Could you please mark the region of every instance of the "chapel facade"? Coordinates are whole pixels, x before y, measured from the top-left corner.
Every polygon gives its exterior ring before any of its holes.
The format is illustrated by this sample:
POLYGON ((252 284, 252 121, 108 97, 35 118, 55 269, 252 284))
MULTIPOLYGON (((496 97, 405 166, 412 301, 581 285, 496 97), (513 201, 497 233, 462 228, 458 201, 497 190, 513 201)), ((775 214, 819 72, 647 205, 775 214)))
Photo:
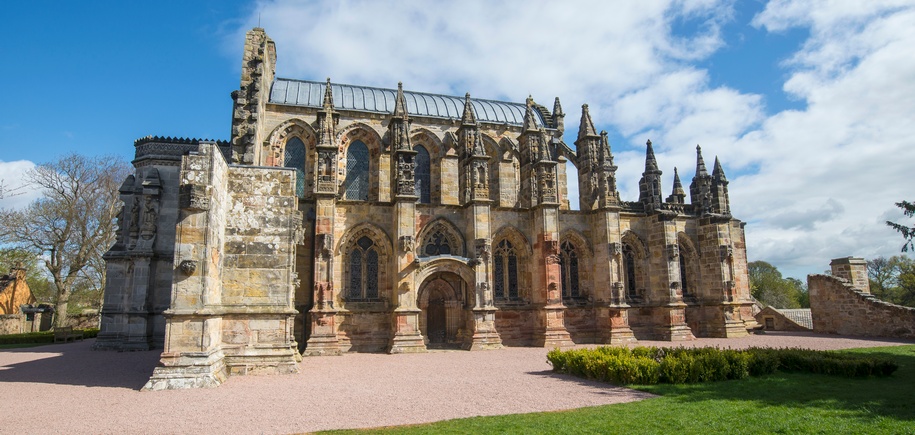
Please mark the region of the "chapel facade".
POLYGON ((108 278, 97 349, 163 349, 162 359, 147 387, 153 389, 218 385, 229 374, 296 371, 302 355, 331 355, 346 352, 421 352, 431 348, 495 349, 504 346, 563 346, 579 343, 631 343, 640 339, 689 340, 698 337, 737 337, 757 324, 752 316, 743 223, 731 216, 725 174, 717 157, 710 174, 698 146, 696 174, 686 192, 676 172, 670 196, 662 195, 661 173, 649 140, 638 200, 624 201, 616 189, 616 169, 607 134, 595 130, 586 104, 582 109, 576 142, 564 143, 565 115, 557 97, 551 110, 532 101, 513 103, 388 89, 275 78, 276 47, 261 28, 247 33, 240 86, 235 92, 230 142, 148 137, 136 141, 135 171, 120 188, 125 207, 120 217, 118 239, 106 256, 108 278), (577 168, 580 210, 570 210, 566 162, 577 168))

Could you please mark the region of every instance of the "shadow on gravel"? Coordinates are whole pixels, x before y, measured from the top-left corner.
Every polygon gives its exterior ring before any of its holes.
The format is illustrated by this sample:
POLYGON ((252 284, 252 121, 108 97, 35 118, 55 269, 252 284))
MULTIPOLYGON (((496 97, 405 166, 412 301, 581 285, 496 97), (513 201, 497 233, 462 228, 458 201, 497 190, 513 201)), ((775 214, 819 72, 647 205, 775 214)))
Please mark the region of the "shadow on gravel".
POLYGON ((656 397, 656 395, 608 383, 585 379, 566 374, 557 373, 550 370, 543 370, 541 371, 532 371, 526 372, 526 374, 545 378, 552 378, 561 380, 565 382, 571 382, 583 387, 590 387, 600 390, 593 393, 599 395, 620 396, 637 397, 641 399, 656 397))
POLYGON ((128 388, 138 390, 146 383, 159 359, 162 350, 130 352, 98 351, 90 350, 95 339, 88 339, 80 342, 0 351, 0 383, 11 382, 58 384, 98 387, 128 388), (29 358, 33 353, 35 358, 28 361, 12 363, 10 356, 15 355, 16 359, 29 358))

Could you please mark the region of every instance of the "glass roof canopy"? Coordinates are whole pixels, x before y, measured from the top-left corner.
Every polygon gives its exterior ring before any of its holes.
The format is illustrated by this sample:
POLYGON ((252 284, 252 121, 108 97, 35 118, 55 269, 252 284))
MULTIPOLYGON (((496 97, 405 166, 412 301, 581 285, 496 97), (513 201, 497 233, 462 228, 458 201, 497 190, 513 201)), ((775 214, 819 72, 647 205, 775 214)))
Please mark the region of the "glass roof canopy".
MULTIPOLYGON (((392 113, 395 105, 396 90, 331 83, 335 109, 372 112, 377 113, 392 113)), ((326 83, 278 78, 274 82, 271 90, 269 103, 320 108, 323 104, 326 83)), ((414 116, 449 119, 461 119, 463 112, 464 98, 451 96, 414 92, 404 90, 404 94, 409 115, 414 116)), ((471 98, 476 118, 480 123, 506 124, 517 126, 523 125, 525 104, 471 98)), ((539 127, 544 125, 542 114, 537 110, 533 110, 539 127)))

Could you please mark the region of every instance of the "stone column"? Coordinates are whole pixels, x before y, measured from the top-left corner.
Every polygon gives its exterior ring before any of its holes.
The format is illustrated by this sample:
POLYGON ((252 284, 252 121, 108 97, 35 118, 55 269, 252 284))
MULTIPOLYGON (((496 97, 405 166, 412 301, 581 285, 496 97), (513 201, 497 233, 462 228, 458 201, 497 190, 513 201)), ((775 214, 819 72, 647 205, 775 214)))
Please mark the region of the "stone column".
POLYGON ((703 331, 699 331, 700 335, 711 337, 739 337, 747 335, 747 325, 743 319, 744 315, 752 319, 748 309, 741 308, 749 304, 749 289, 747 280, 736 277, 736 273, 746 273, 745 258, 743 267, 738 267, 741 259, 738 255, 745 251, 735 249, 734 242, 731 236, 731 229, 734 224, 728 216, 710 214, 699 219, 700 275, 701 279, 699 296, 701 308, 703 331))
MULTIPOLYGON (((336 310, 334 306, 334 283, 333 276, 335 199, 333 195, 317 195, 321 188, 319 180, 316 196, 315 240, 314 255, 314 271, 313 306, 309 312, 311 330, 303 355, 307 356, 328 355, 339 355, 341 351, 336 333, 336 310)), ((334 186, 324 186, 329 190, 334 186)))
POLYGON ((637 343, 628 321, 628 305, 624 294, 622 264, 622 250, 619 214, 618 208, 601 210, 592 215, 591 222, 594 250, 592 267, 595 307, 597 316, 595 320, 598 331, 598 338, 601 343, 614 344, 637 343))
POLYGON ((649 252, 651 252, 652 272, 649 280, 651 289, 649 297, 652 307, 655 335, 661 339, 675 341, 696 339, 685 320, 686 305, 682 300, 682 285, 679 264, 679 251, 676 224, 673 220, 677 214, 669 212, 661 212, 647 218, 651 221, 649 235, 649 252))
POLYGON ((462 349, 473 350, 498 349, 502 347, 502 340, 495 326, 495 314, 497 310, 494 305, 492 283, 492 243, 490 231, 490 203, 482 191, 473 196, 473 202, 465 209, 466 221, 471 224, 471 231, 467 232, 474 237, 474 252, 470 255, 472 259, 470 263, 473 267, 476 283, 467 283, 467 285, 475 285, 473 305, 470 311, 470 316, 467 320, 467 328, 470 334, 466 334, 462 349))
POLYGON ((867 263, 863 258, 849 257, 833 259, 830 263, 832 274, 837 277, 842 278, 848 281, 858 290, 864 293, 870 294, 868 273, 867 272, 867 263))
POLYGON ((393 278, 396 297, 393 302, 395 306, 392 318, 393 333, 388 349, 389 353, 412 353, 423 352, 427 350, 420 331, 419 318, 421 311, 416 305, 417 293, 418 289, 414 286, 415 273, 412 265, 415 259, 415 204, 416 198, 413 194, 411 182, 409 194, 398 195, 395 207, 395 223, 397 242, 395 242, 396 262, 396 272, 393 278))
POLYGON ((535 272, 533 282, 533 302, 538 308, 538 324, 539 330, 534 338, 534 345, 545 347, 557 347, 574 345, 564 323, 564 313, 565 307, 562 302, 560 274, 559 239, 559 211, 558 202, 550 201, 551 197, 546 195, 543 202, 532 210, 536 240, 533 251, 533 263, 535 272))

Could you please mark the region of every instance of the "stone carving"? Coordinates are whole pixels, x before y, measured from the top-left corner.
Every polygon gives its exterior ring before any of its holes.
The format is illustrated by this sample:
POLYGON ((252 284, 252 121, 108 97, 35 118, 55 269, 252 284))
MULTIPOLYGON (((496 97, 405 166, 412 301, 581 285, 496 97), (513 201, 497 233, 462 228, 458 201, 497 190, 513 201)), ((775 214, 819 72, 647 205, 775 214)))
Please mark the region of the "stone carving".
POLYGON ((488 262, 490 260, 492 252, 491 245, 491 240, 487 238, 482 238, 480 239, 475 239, 475 258, 480 261, 484 262, 488 262))
POLYGON ((611 257, 616 257, 622 254, 622 244, 617 242, 612 242, 608 243, 608 252, 611 257))
POLYGON ((670 261, 678 261, 680 253, 679 250, 679 246, 676 244, 668 244, 666 248, 668 259, 670 261))
POLYGON ((726 261, 732 258, 733 256, 733 250, 732 246, 728 245, 722 245, 720 246, 719 247, 719 252, 720 260, 722 261, 726 261))
POLYGON ((413 236, 401 236, 400 240, 401 242, 401 250, 404 252, 411 252, 414 250, 414 246, 415 242, 413 236))
POLYGON ((315 234, 315 248, 316 254, 319 258, 323 259, 327 259, 331 257, 333 252, 333 234, 315 234))
POLYGON ((180 270, 186 275, 190 276, 194 274, 197 268, 197 261, 193 260, 183 260, 179 265, 180 270))
POLYGON ((157 228, 157 215, 156 207, 152 200, 152 197, 146 195, 145 200, 143 222, 140 234, 144 240, 150 240, 155 236, 157 228))
POLYGON ((179 207, 191 211, 202 211, 210 209, 210 190, 208 186, 193 184, 184 184, 179 187, 179 207))

